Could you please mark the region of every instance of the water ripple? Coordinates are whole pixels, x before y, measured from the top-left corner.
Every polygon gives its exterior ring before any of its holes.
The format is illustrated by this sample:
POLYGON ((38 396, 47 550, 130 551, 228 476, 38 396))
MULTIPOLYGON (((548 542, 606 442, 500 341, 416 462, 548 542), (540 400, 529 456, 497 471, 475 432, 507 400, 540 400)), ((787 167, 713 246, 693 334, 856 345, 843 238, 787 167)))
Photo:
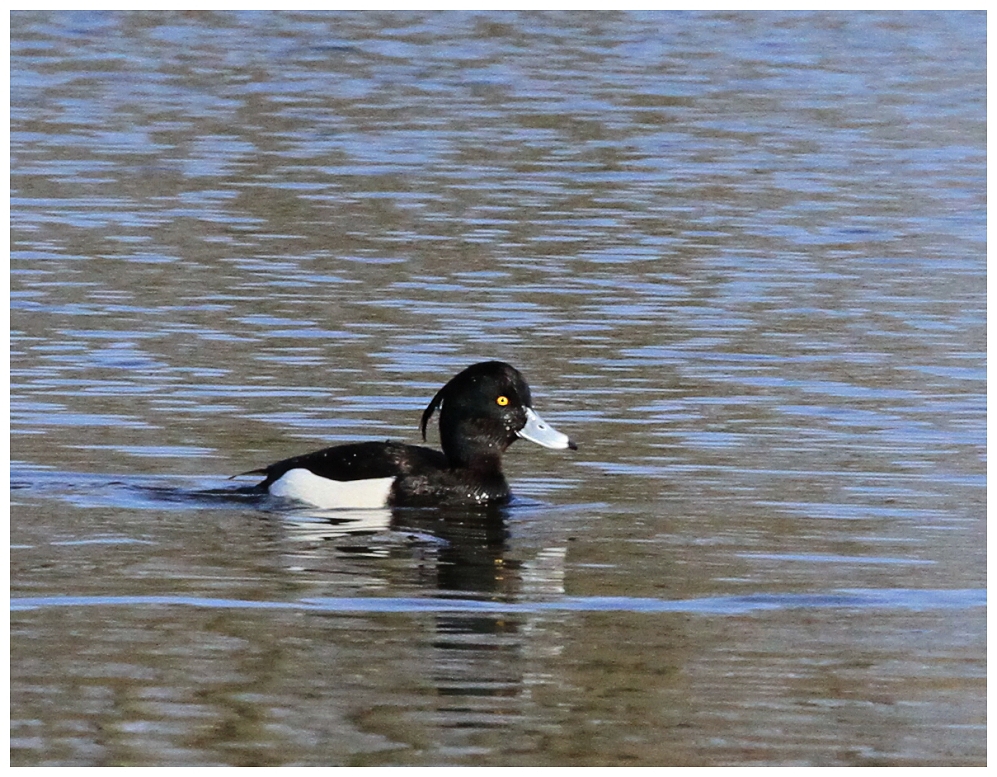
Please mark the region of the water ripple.
POLYGON ((877 608, 911 610, 962 609, 986 606, 986 592, 982 589, 843 589, 822 593, 796 594, 757 594, 678 600, 630 597, 567 597, 555 600, 510 602, 436 597, 359 597, 309 598, 288 602, 178 596, 66 596, 11 598, 11 611, 64 607, 127 606, 189 606, 218 609, 301 610, 337 613, 466 613, 529 614, 545 612, 606 612, 679 613, 714 615, 742 615, 758 611, 798 609, 858 609, 877 608))

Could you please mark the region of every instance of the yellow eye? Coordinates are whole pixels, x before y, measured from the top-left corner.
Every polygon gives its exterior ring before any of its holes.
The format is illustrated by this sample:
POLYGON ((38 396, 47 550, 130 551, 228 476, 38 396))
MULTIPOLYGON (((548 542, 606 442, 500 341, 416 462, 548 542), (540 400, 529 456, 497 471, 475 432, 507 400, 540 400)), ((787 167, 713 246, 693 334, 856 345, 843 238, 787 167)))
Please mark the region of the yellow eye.
POLYGON ((509 398, 501 394, 496 400, 498 405, 504 407, 509 404, 509 398))

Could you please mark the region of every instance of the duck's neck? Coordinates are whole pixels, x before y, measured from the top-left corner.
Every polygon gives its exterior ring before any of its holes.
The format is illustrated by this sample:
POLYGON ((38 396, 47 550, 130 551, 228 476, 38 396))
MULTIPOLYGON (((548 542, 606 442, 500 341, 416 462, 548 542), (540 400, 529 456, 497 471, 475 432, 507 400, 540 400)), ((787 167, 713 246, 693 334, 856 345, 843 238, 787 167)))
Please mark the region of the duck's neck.
POLYGON ((441 424, 441 445, 451 467, 469 469, 477 471, 501 474, 501 455, 508 446, 507 442, 490 438, 481 431, 472 420, 452 426, 441 424))

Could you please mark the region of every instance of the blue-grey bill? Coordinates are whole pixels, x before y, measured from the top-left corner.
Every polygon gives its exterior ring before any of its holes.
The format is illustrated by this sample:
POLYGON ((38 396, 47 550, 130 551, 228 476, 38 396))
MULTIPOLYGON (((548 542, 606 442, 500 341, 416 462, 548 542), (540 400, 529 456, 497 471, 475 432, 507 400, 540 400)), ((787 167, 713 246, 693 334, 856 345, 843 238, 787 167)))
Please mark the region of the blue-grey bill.
POLYGON ((559 432, 547 423, 531 408, 526 408, 527 421, 525 426, 517 432, 518 436, 524 439, 548 448, 557 449, 577 449, 576 444, 565 435, 559 432))

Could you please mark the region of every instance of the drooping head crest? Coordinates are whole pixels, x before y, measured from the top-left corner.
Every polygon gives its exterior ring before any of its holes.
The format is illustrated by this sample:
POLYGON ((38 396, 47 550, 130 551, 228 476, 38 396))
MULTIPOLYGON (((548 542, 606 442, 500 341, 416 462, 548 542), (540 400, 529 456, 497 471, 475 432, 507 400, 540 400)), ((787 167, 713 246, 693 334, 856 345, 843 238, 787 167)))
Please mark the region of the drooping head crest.
POLYGON ((495 381, 496 385, 509 384, 526 405, 530 404, 529 388, 522 376, 513 366, 500 361, 488 361, 474 364, 457 374, 438 391, 424 411, 419 425, 424 441, 426 438, 427 426, 434 412, 441 408, 447 398, 469 390, 477 383, 484 381, 495 381))

